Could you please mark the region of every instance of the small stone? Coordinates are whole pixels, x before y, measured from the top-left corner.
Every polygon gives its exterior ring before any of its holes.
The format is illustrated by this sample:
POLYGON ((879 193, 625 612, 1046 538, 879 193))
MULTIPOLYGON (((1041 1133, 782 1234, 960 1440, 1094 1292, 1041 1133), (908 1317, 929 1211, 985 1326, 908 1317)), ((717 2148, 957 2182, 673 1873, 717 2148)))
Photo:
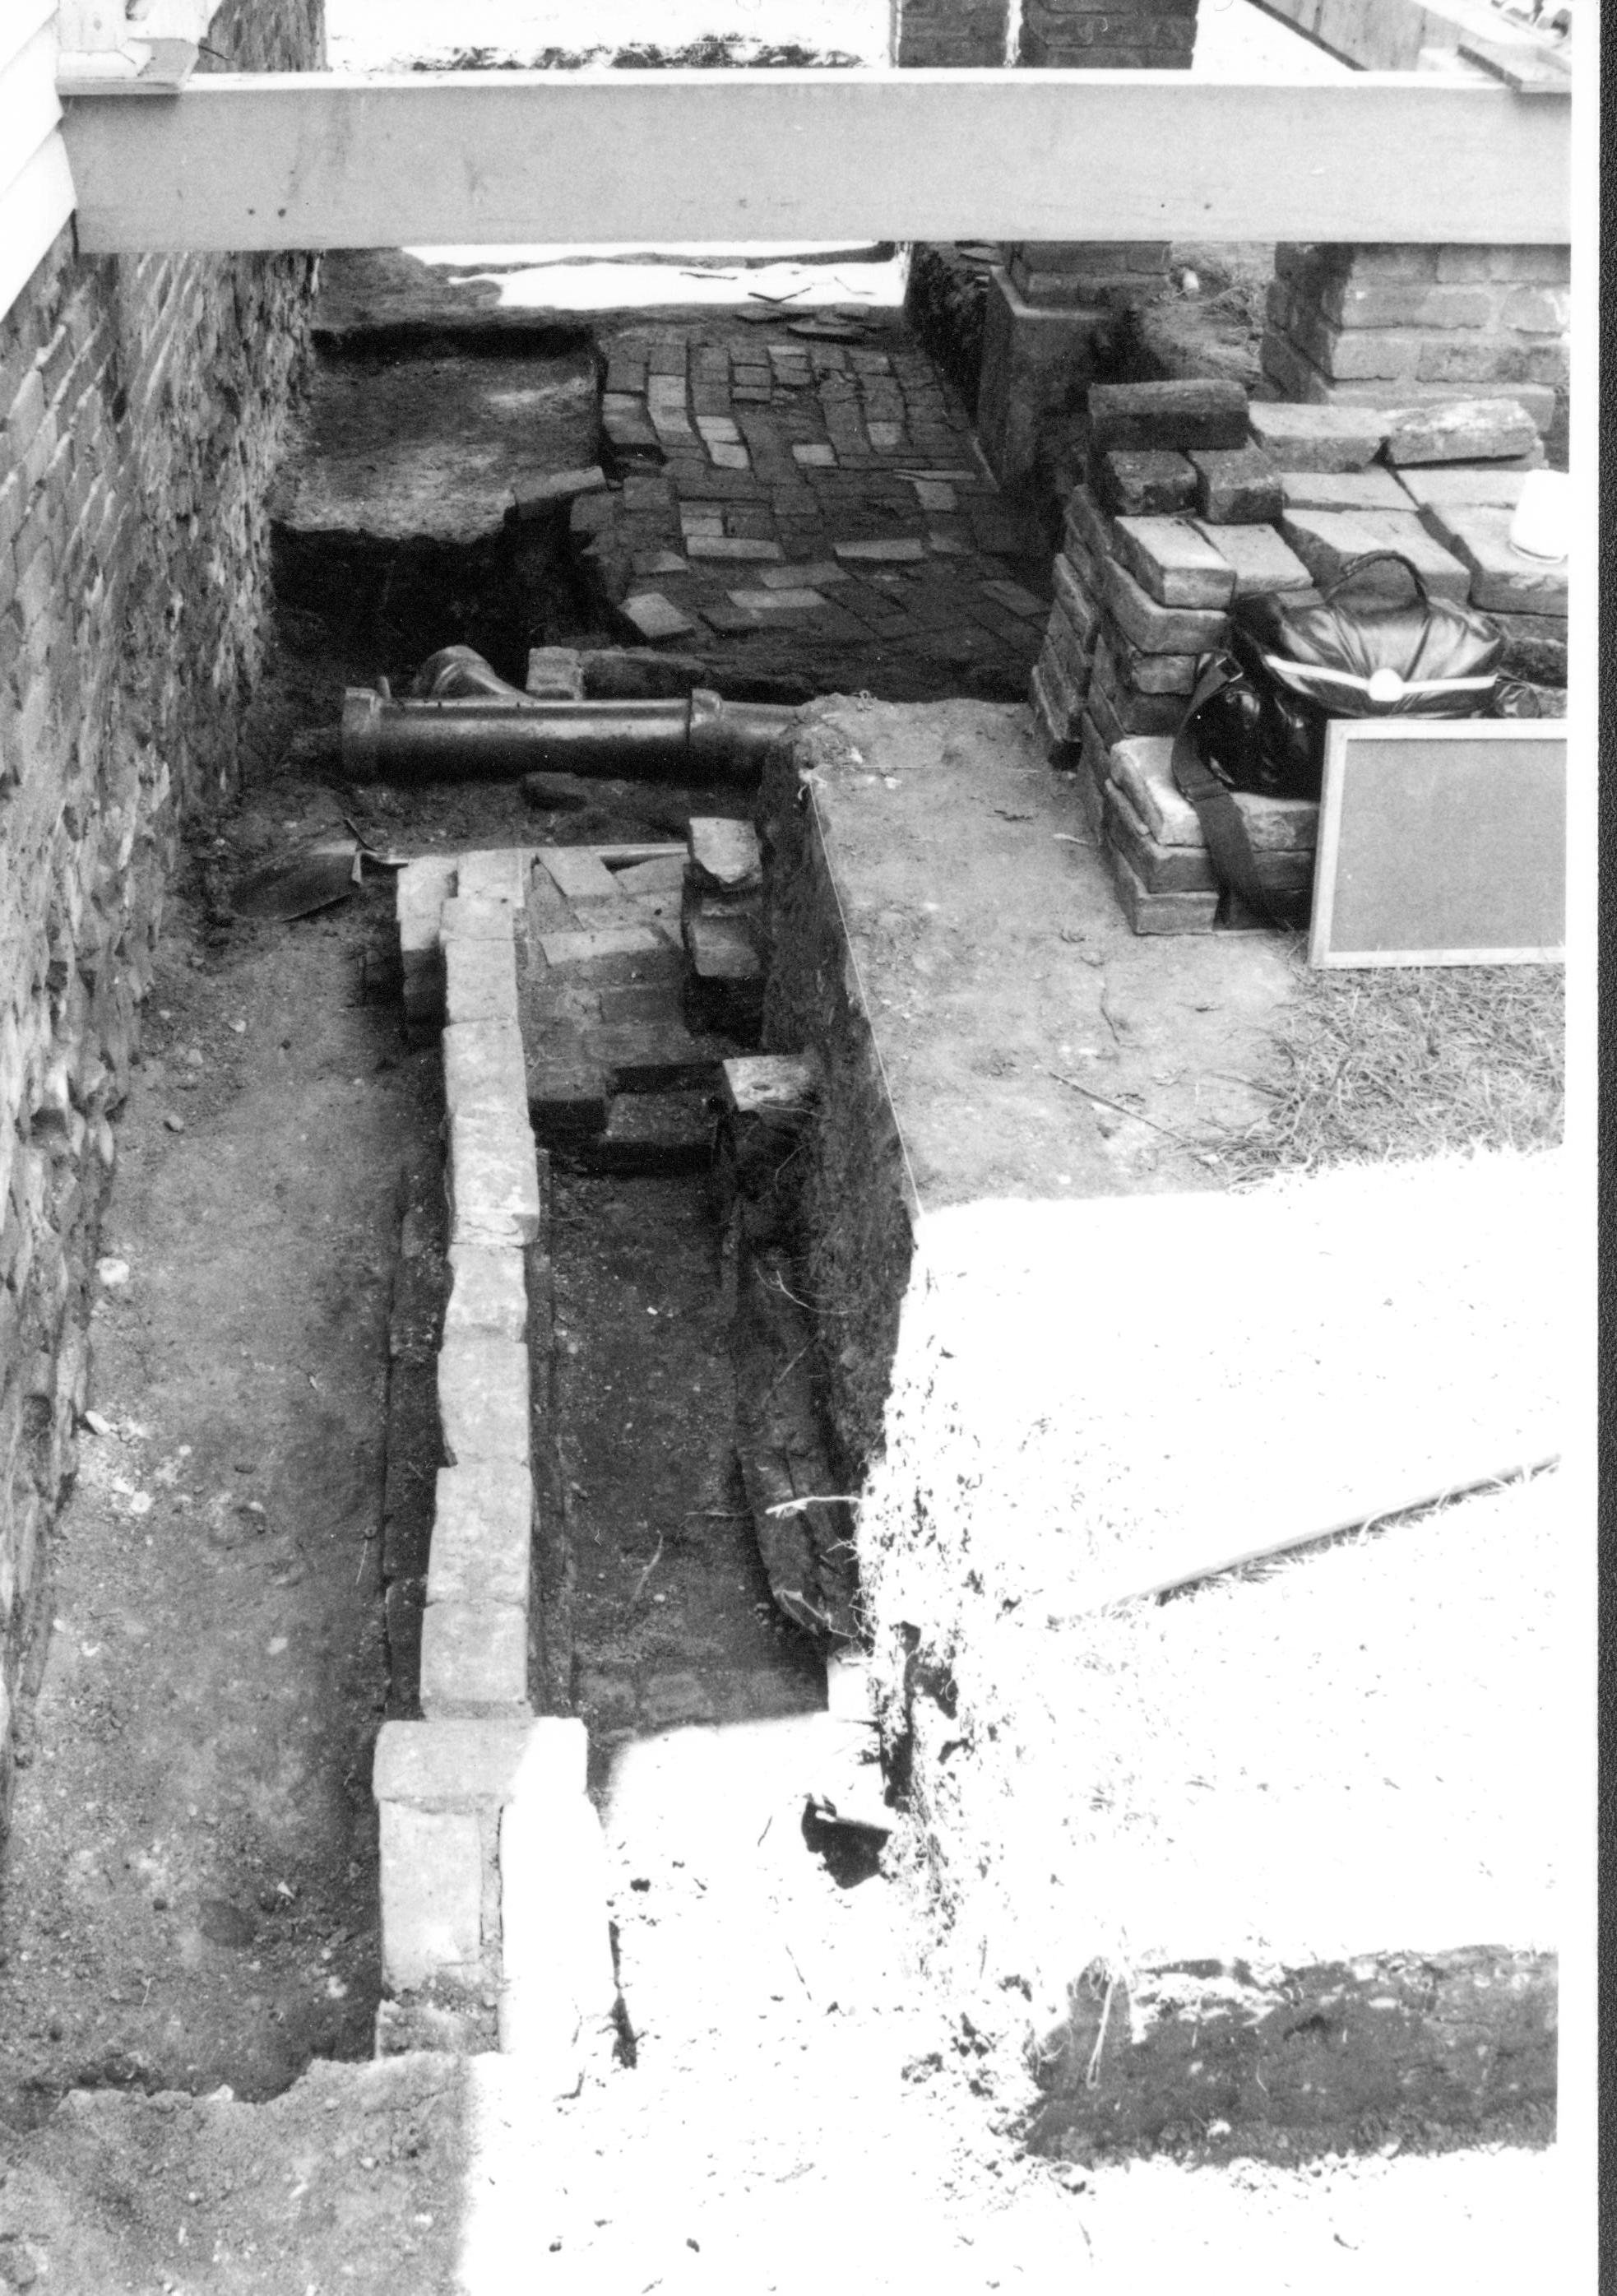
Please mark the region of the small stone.
POLYGON ((256 1927, 250 1916, 225 1899, 206 1898, 199 1902, 198 1926, 203 1935, 212 1942, 240 1950, 250 1947, 256 1936, 256 1927))
POLYGON ((186 1128, 184 1119, 173 1112, 166 1112, 162 1120, 166 1128, 176 1134, 183 1134, 186 1128))

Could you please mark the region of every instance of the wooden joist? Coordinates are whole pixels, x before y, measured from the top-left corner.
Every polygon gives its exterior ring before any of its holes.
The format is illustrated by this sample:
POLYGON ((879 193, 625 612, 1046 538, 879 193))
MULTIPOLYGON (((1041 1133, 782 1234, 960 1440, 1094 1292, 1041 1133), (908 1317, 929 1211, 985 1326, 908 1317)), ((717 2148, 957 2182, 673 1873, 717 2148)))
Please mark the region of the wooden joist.
POLYGON ((65 125, 86 254, 157 250, 817 238, 1564 242, 1570 236, 1568 108, 1523 100, 1500 85, 1369 72, 1339 83, 1216 83, 1174 72, 856 72, 801 71, 201 76, 168 101, 134 106, 91 97, 70 102, 65 125))

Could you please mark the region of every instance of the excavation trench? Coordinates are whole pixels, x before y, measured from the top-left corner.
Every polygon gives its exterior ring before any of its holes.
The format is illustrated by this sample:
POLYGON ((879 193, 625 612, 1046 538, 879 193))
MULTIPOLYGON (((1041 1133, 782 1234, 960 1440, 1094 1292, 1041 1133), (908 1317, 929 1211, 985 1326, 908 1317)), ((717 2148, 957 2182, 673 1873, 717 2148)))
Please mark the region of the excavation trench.
MULTIPOLYGON (((910 2175, 930 2135, 919 2097, 903 2136, 889 2101, 943 2062, 914 1968, 938 1885, 961 1748, 996 1782, 992 1713, 960 1700, 951 1610, 976 1590, 935 1539, 902 1584, 921 1502, 879 1494, 878 1653, 889 1774, 928 1791, 889 1882, 876 1872, 886 1808, 872 1726, 828 1716, 828 1660, 855 1623, 845 1504, 878 1460, 921 1212, 1016 1201, 1035 1221, 1097 1198, 1186 1196, 1212 1186, 1201 1129, 1246 1122, 1285 967, 1262 936, 1141 943, 1118 915, 1069 777, 1051 777, 1017 703, 1044 615, 1036 553, 971 458, 964 419, 895 329, 870 331, 865 365, 707 321, 617 326, 598 363, 561 347, 568 422, 604 383, 620 406, 612 512, 503 518, 494 544, 355 534, 355 373, 339 373, 280 498, 283 610, 246 802, 202 848, 171 920, 97 1304, 95 1386, 0 1910, 4 2111, 30 2120, 71 2085, 278 2091, 314 2056, 497 2039, 495 1982, 388 2010, 370 1761, 380 1722, 420 1726, 437 1480, 446 1461, 437 1370, 450 1280, 444 1049, 396 939, 394 869, 370 865, 339 906, 281 924, 233 913, 230 884, 306 841, 343 836, 441 878, 433 916, 483 898, 453 878, 468 856, 510 857, 524 1097, 547 1177, 527 1268, 535 1534, 521 1696, 587 1729, 590 1790, 604 1831, 617 2003, 607 2063, 578 2107, 579 2136, 664 2144, 699 2069, 735 2068, 721 2136, 764 2180, 785 2082, 796 2144, 850 2194, 910 2175), (574 699, 679 701, 698 688, 775 705, 839 688, 772 751, 764 782, 557 771, 390 783, 343 771, 335 727, 344 691, 404 681, 433 648, 481 642, 506 682, 569 680, 574 699), (768 502, 666 484, 667 385, 720 393, 768 502), (736 1078, 760 1055, 808 1056, 822 1096, 811 1129, 752 1164, 736 1078), (688 871, 692 820, 761 828, 768 885, 746 913, 688 871), (700 650, 633 647, 633 582, 687 580, 700 650), (850 440, 908 422, 930 497, 850 440), (812 551, 821 603, 775 611, 760 573, 812 551), (321 459, 348 467, 341 516, 313 515, 321 459), (857 2156, 862 2107, 884 2124, 868 2161, 857 2156), (684 574, 649 572, 682 537, 684 574)), ((1041 2141, 1061 2152, 1168 2141, 1182 2083, 1176 2043, 1092 2095, 1114 1989, 1086 1965, 1048 2043, 1041 2141)), ((1516 2005, 1482 2079, 1456 2106, 1539 2128, 1552 2063, 1546 1956, 1448 1971, 1471 2023, 1473 1990, 1516 2005)), ((985 1916, 978 1989, 948 2043, 991 2084, 1017 2055, 1029 1980, 998 1957, 985 1916)), ((1302 2150, 1371 2123, 1408 2066, 1394 2055, 1339 2105, 1298 2107, 1302 2150)), ((1199 2118, 1267 2143, 1245 2041, 1232 2039, 1199 2118)), ((429 445, 448 381, 413 372, 390 400, 429 445)), ((1319 2014, 1343 2030, 1388 1972, 1376 1963, 1343 1979, 1319 2014)), ((1400 2009, 1417 2025, 1438 1996, 1418 1973, 1400 2009)), ((1242 2033, 1294 1982, 1231 2012, 1242 2033)), ((598 434, 563 427, 556 450, 585 458, 598 434)), ((996 1825, 953 1837, 993 1862, 996 1825)), ((576 2194, 551 2247, 575 2239, 576 2194)))

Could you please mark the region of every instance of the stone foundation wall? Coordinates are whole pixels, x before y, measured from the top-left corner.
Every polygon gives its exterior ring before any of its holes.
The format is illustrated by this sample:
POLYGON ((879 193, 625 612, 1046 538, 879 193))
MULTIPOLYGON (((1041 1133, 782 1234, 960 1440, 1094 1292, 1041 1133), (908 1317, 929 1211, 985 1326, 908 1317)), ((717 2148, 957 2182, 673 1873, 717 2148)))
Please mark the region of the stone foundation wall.
MULTIPOLYGON (((69 226, 0 324, 0 1827, 9 1807, 14 1718, 33 1628, 45 1595, 47 1528, 75 1465, 74 1424, 87 1396, 86 1306, 97 1220, 115 1160, 115 1133, 181 820, 231 785, 267 609, 266 489, 303 351, 312 266, 306 258, 78 259, 69 226)), ((323 47, 323 0, 232 1, 216 18, 209 42, 239 70, 315 64, 323 47)))

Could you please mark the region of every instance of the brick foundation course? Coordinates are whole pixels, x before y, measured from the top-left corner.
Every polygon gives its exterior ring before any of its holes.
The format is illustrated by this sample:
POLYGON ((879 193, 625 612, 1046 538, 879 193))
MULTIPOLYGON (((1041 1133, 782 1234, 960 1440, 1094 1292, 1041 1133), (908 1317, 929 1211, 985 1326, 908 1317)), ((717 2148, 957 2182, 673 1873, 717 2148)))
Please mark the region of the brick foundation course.
POLYGON ((586 1734, 578 1721, 534 1716, 530 1689, 540 1637, 533 1593, 535 1481, 532 1437, 535 1358, 545 1381, 551 1344, 547 1245, 548 1162, 533 1140, 518 989, 534 853, 508 849, 412 862, 399 874, 396 897, 406 1009, 420 1030, 443 1025, 450 1284, 435 1374, 443 1447, 425 1562, 420 1664, 421 1720, 389 1720, 379 1738, 372 1784, 380 1811, 384 2001, 377 2022, 380 2052, 429 2046, 514 2053, 551 2095, 576 2088, 586 2056, 607 2030, 616 1996, 607 1926, 604 1861, 599 1822, 585 1792, 586 1734))
POLYGON ((1524 407, 1540 432, 1549 430, 1565 394, 1569 373, 1570 250, 1567 247, 1428 245, 1368 246, 1283 244, 1278 247, 1262 357, 1264 372, 1285 397, 1304 400, 1418 403, 1453 398, 1508 397, 1524 407))
MULTIPOLYGON (((236 773, 241 710, 256 678, 269 608, 266 496, 305 357, 312 264, 304 257, 78 258, 68 227, 0 322, 0 1828, 10 1804, 12 1729, 44 1583, 50 1524, 75 1459, 74 1423, 87 1397, 86 1306, 94 1235, 116 1156, 115 1117, 125 1095, 181 820, 228 791, 236 773)), ((240 70, 309 68, 323 53, 320 0, 228 0, 209 36, 240 70)))

